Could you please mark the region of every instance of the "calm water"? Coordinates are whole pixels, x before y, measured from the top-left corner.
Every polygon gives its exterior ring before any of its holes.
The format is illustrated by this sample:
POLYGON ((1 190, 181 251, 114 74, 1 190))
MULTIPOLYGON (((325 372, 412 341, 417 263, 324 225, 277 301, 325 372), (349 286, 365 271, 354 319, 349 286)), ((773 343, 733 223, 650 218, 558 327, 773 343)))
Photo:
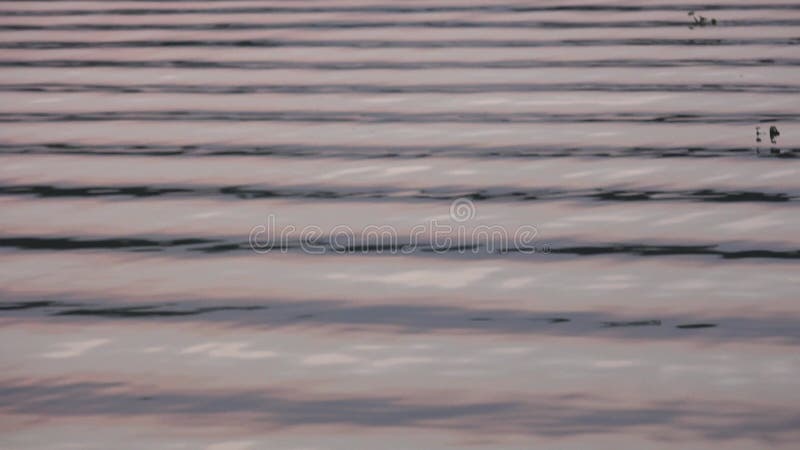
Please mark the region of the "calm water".
POLYGON ((800 2, 783 0, 696 2, 579 0, 520 2, 333 0, 0 1, 0 449, 406 449, 608 449, 795 448, 800 440, 800 240, 800 131, 800 2), (535 226, 535 242, 505 251, 449 245, 425 238, 411 246, 415 226, 434 223, 508 231, 535 226), (354 240, 338 253, 333 229, 360 231, 372 226, 395 229, 396 241, 354 240), (255 253, 248 242, 253 228, 270 224, 288 237, 270 252, 255 253), (321 255, 306 252, 301 228, 319 226, 321 255), (692 10, 718 25, 693 26, 692 10), (459 201, 470 213, 466 223, 453 214, 459 201), (771 144, 769 127, 781 132, 771 144))

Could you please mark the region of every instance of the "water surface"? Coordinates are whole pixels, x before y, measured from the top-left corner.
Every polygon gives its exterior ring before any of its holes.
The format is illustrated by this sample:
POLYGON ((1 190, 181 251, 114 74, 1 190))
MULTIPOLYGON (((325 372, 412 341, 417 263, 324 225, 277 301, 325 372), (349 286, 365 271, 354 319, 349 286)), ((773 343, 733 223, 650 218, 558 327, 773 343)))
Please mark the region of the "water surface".
POLYGON ((378 0, 0 1, 0 448, 439 449, 794 448, 800 439, 800 323, 798 261, 800 53, 800 4, 794 1, 643 2, 595 0, 484 3, 461 0, 382 2, 378 0), (415 226, 433 222, 508 231, 531 225, 539 232, 529 247, 498 250, 487 245, 448 246, 431 239, 413 240, 415 226), (271 219, 288 238, 264 254, 251 249, 250 231, 271 219), (340 242, 329 234, 340 226, 360 233, 372 226, 392 227, 397 240, 340 242), (300 229, 319 226, 321 254, 310 254, 300 229), (474 214, 467 223, 455 220, 450 205, 468 200, 474 214), (718 20, 716 26, 694 26, 690 12, 718 20), (781 132, 773 145, 767 133, 774 124, 781 132))

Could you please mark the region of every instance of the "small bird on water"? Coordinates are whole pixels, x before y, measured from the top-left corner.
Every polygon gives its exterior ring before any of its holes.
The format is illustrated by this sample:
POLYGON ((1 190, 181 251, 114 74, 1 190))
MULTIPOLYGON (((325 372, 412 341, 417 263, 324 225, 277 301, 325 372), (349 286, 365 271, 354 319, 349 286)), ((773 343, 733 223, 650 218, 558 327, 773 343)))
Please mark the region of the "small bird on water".
POLYGON ((769 131, 770 133, 770 139, 773 144, 777 143, 776 142, 776 138, 781 135, 780 134, 776 126, 771 126, 769 131))
MULTIPOLYGON (((774 126, 770 126, 769 133, 769 137, 772 144, 777 144, 777 137, 780 136, 780 133, 776 126, 772 125, 774 126)), ((762 137, 761 127, 756 126, 756 143, 762 143, 761 135, 762 137)), ((773 147, 770 150, 770 154, 777 155, 783 154, 779 148, 773 147)), ((760 146, 756 148, 756 153, 760 155, 761 151, 760 146)))
POLYGON ((692 29, 696 26, 705 26, 709 24, 715 26, 717 25, 717 21, 715 18, 711 18, 710 20, 705 17, 701 15, 696 15, 694 11, 689 11, 687 14, 693 18, 693 25, 690 25, 689 28, 692 29))

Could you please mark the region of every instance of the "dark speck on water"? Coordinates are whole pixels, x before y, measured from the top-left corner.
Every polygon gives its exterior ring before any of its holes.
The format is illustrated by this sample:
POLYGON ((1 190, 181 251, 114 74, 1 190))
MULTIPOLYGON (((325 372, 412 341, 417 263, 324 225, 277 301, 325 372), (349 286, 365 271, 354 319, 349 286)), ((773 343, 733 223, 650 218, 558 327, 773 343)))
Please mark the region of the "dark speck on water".
POLYGON ((773 144, 777 144, 776 139, 780 134, 776 126, 771 126, 770 129, 770 139, 773 144))
POLYGON ((706 323, 697 323, 695 324, 689 324, 677 325, 676 328, 685 329, 693 329, 710 328, 718 326, 716 324, 706 323))

